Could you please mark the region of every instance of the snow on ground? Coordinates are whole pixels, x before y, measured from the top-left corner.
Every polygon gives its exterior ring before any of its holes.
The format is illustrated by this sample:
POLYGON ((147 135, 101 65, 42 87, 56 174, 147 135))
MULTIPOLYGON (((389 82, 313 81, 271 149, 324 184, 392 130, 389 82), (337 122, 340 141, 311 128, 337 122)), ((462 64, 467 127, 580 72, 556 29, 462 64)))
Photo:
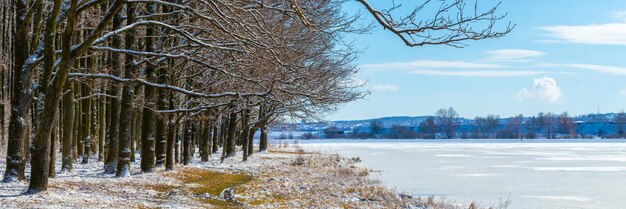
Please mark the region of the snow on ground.
MULTIPOLYGON (((132 175, 127 178, 117 178, 113 175, 103 174, 103 163, 93 158, 89 164, 76 163, 72 172, 60 173, 54 178, 50 178, 48 192, 32 195, 23 195, 29 185, 27 181, 0 183, 0 208, 20 208, 24 207, 33 208, 108 208, 157 207, 180 207, 193 206, 193 202, 187 196, 171 196, 164 198, 155 191, 149 188, 154 185, 173 185, 179 182, 172 178, 164 178, 160 175, 163 171, 159 168, 156 173, 144 174, 140 173, 139 162, 132 163, 132 175)), ((4 163, 0 168, 4 170, 4 163)), ((61 167, 58 161, 57 168, 61 167)), ((26 171, 28 173, 30 169, 28 167, 26 171)))
MULTIPOLYGON (((89 164, 74 164, 74 171, 67 173, 58 173, 56 178, 51 178, 48 191, 33 195, 23 195, 28 185, 26 181, 7 183, 0 183, 0 208, 213 208, 229 207, 234 208, 412 208, 436 208, 449 209, 468 208, 468 204, 437 200, 433 197, 423 198, 400 194, 377 184, 376 180, 369 177, 371 170, 357 166, 358 159, 343 158, 337 155, 325 155, 317 153, 305 153, 299 147, 279 148, 275 146, 268 152, 254 154, 247 162, 243 162, 240 156, 227 159, 221 164, 215 154, 208 162, 198 162, 197 157, 189 166, 176 166, 174 171, 165 171, 160 167, 152 173, 140 173, 138 160, 132 163, 131 177, 118 178, 113 175, 103 174, 103 163, 92 158, 89 164), (210 194, 209 190, 214 189, 214 185, 233 188, 235 195, 234 200, 228 201, 220 198, 222 194, 210 194), (226 178, 238 175, 250 176, 250 178, 232 185, 222 184, 221 179, 215 179, 216 172, 226 178)), ((4 170, 4 163, 0 162, 0 170, 4 170)), ((60 168, 59 161, 56 168, 60 168)))

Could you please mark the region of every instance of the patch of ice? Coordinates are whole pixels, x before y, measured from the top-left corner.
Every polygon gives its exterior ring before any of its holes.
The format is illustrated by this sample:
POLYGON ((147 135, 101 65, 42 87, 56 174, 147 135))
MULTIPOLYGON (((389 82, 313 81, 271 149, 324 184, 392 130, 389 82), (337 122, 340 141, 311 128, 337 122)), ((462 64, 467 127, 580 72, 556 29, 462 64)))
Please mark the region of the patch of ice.
POLYGON ((496 165, 491 167, 496 168, 517 168, 521 166, 516 165, 496 165))
POLYGON ((440 167, 439 168, 439 169, 444 170, 450 170, 461 169, 465 167, 457 166, 442 166, 440 167))
POLYGON ((531 169, 535 170, 536 171, 585 171, 604 172, 609 172, 626 171, 626 167, 532 167, 531 169))
POLYGON ((573 156, 569 157, 555 157, 539 158, 536 159, 540 160, 561 161, 607 161, 622 162, 626 162, 626 156, 573 156))
POLYGON ((472 157, 472 155, 462 154, 438 154, 435 156, 440 157, 472 157))
POLYGON ((457 176, 461 176, 474 177, 483 177, 496 176, 499 174, 495 174, 481 173, 472 173, 468 174, 457 174, 457 176))
POLYGON ((525 198, 537 199, 552 200, 571 201, 582 202, 587 202, 592 200, 592 198, 580 196, 533 196, 525 195, 520 197, 525 198))

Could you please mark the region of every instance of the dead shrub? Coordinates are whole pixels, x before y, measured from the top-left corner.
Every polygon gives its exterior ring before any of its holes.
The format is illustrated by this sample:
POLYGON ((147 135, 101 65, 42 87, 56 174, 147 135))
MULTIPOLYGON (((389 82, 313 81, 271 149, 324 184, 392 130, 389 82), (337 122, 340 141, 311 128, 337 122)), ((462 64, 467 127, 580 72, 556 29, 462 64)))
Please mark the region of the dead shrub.
POLYGON ((291 165, 294 166, 300 166, 305 164, 306 163, 306 159, 301 155, 298 155, 297 157, 292 160, 291 165))

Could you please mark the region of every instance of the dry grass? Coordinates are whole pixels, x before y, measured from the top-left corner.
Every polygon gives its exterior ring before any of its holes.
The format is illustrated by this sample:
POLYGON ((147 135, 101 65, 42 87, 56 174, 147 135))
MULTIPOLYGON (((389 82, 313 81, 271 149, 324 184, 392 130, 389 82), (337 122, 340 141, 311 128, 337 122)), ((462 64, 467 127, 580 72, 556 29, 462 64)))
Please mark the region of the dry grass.
POLYGON ((165 176, 173 177, 180 180, 184 183, 189 184, 196 184, 191 191, 197 194, 202 194, 207 193, 214 196, 218 196, 224 189, 236 187, 237 186, 249 182, 252 178, 252 176, 244 174, 235 174, 212 171, 204 169, 192 168, 185 168, 180 170, 175 173, 165 174, 165 176))
MULTIPOLYGON (((195 200, 201 203, 207 204, 221 208, 242 208, 243 206, 238 201, 229 201, 219 198, 220 193, 227 188, 232 188, 236 190, 237 186, 248 183, 253 179, 252 176, 246 174, 218 172, 205 169, 193 168, 184 168, 174 172, 164 173, 163 176, 175 178, 179 180, 184 184, 179 187, 175 187, 183 192, 196 197, 195 200)), ((165 187, 159 189, 169 190, 165 187)))

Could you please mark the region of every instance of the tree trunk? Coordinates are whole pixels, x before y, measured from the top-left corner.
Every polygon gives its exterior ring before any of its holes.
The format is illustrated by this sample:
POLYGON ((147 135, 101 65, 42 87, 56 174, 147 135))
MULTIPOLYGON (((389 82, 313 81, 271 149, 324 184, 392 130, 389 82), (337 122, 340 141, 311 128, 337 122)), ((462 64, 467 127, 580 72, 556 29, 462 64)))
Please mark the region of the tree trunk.
POLYGON ((252 155, 254 151, 254 136, 258 128, 255 126, 253 126, 253 127, 249 129, 248 140, 248 156, 252 155))
POLYGON ((72 156, 72 138, 74 122, 74 98, 73 87, 72 83, 67 83, 65 87, 66 91, 65 95, 63 97, 63 126, 62 149, 62 172, 69 172, 73 169, 72 156))
MULTIPOLYGON (((122 108, 120 114, 120 122, 118 157, 118 161, 116 173, 116 176, 121 177, 125 177, 130 176, 130 160, 132 152, 131 149, 131 129, 132 116, 131 112, 133 111, 132 108, 122 108)), ((130 85, 123 87, 122 100, 121 105, 125 107, 132 107, 133 100, 134 94, 134 86, 130 85)), ((127 65, 126 72, 125 74, 132 74, 132 70, 133 72, 135 67, 127 65)), ((134 8, 129 10, 129 12, 134 12, 134 8)))
MULTIPOLYGON (((130 144, 131 148, 130 162, 136 162, 135 155, 136 147, 135 143, 136 139, 139 135, 138 126, 139 117, 138 108, 132 107, 131 108, 131 121, 132 123, 130 129, 131 127, 131 140, 130 144)), ((139 88, 135 87, 134 95, 135 94, 137 94, 139 88)))
MULTIPOLYGON (((74 114, 75 118, 74 119, 72 131, 73 131, 72 138, 72 145, 71 149, 72 153, 72 163, 73 163, 77 162, 78 156, 78 150, 77 152, 78 144, 78 140, 80 136, 79 134, 80 126, 79 121, 80 123, 80 106, 77 104, 73 104, 74 108, 74 114)), ((80 93, 79 89, 80 86, 78 82, 74 82, 72 87, 74 90, 72 91, 74 94, 72 98, 80 98, 80 93)), ((74 103, 74 100, 71 101, 74 103)))
POLYGON ((242 111, 242 132, 240 137, 240 141, 242 141, 243 161, 247 161, 248 155, 248 142, 249 127, 248 123, 249 119, 249 114, 250 110, 248 109, 246 109, 242 111))
POLYGON ((51 142, 50 147, 51 153, 50 151, 49 172, 49 177, 52 178, 56 177, 56 165, 57 151, 58 143, 59 125, 59 118, 57 118, 54 123, 54 124, 51 136, 51 142))
POLYGON ((176 163, 180 163, 181 158, 180 155, 181 148, 180 146, 181 142, 180 127, 176 126, 175 129, 176 129, 175 140, 175 145, 174 152, 175 158, 174 156, 175 162, 176 163))
POLYGON ((202 142, 201 144, 203 145, 201 151, 202 155, 201 156, 201 161, 206 162, 210 161, 209 160, 209 156, 211 151, 210 149, 211 143, 210 137, 211 139, 211 130, 212 128, 210 122, 207 120, 205 120, 203 128, 202 142))
MULTIPOLYGON (((118 165, 118 154, 120 130, 120 113, 121 109, 119 96, 121 95, 119 85, 115 83, 111 83, 110 89, 108 94, 115 97, 110 99, 111 103, 109 124, 107 132, 107 149, 104 169, 106 174, 111 174, 116 173, 116 168, 118 165)), ((121 55, 117 53, 111 53, 108 64, 112 74, 115 76, 120 76, 122 67, 121 55)), ((124 21, 122 14, 117 13, 115 16, 112 23, 112 29, 118 29, 122 27, 123 19, 124 21)), ((111 43, 111 48, 121 48, 122 39, 118 36, 113 36, 111 43)))
POLYGON ((25 154, 23 149, 27 133, 26 129, 27 123, 27 115, 33 98, 31 86, 32 86, 32 77, 33 73, 31 69, 27 69, 26 62, 29 55, 28 35, 30 31, 30 23, 25 22, 25 18, 28 8, 25 1, 14 0, 13 4, 15 15, 15 31, 12 42, 15 43, 13 47, 13 72, 11 102, 11 112, 9 122, 9 135, 7 149, 6 169, 3 181, 8 182, 25 179, 24 175, 25 161, 25 154))
MULTIPOLYGON (((121 177, 126 177, 130 176, 130 160, 132 152, 131 149, 131 128, 134 93, 134 85, 124 85, 123 89, 121 105, 125 107, 120 110, 119 134, 118 161, 116 172, 116 176, 121 177)), ((134 61, 134 56, 129 54, 130 55, 126 55, 125 70, 125 77, 130 77, 134 76, 136 68, 134 61)), ((135 30, 131 28, 125 36, 125 47, 131 50, 135 48, 135 30)), ((127 3, 127 26, 135 22, 135 18, 136 4, 132 3, 127 3)))
MULTIPOLYGON (((0 103, 0 147, 6 147, 7 139, 7 128, 6 123, 10 105, 7 100, 10 98, 11 84, 11 72, 13 68, 14 49, 13 45, 15 13, 13 0, 2 0, 2 3, 0 7, 0 17, 2 21, 0 24, 4 25, 0 29, 0 103)), ((6 154, 6 150, 0 150, 0 154, 6 154)), ((1 157, 7 157, 3 155, 1 157)))
POLYGON ((198 120, 194 118, 191 125, 190 140, 188 150, 189 148, 189 157, 190 161, 194 157, 195 153, 196 139, 198 134, 197 130, 199 125, 199 121, 198 120))
MULTIPOLYGON (((216 117, 212 125, 212 153, 216 153, 219 151, 218 136, 218 124, 217 126, 218 121, 216 117)), ((215 116, 218 117, 220 116, 215 116)))
POLYGON ((225 146, 227 147, 226 149, 226 153, 225 158, 231 157, 235 156, 236 147, 235 134, 236 130, 237 114, 233 110, 230 114, 229 122, 228 127, 228 133, 226 142, 225 146))
POLYGON ((261 129, 260 127, 261 134, 259 142, 259 152, 267 151, 268 143, 267 125, 266 124, 262 124, 261 129))
MULTIPOLYGON (((175 116, 174 114, 169 114, 168 117, 168 127, 167 136, 166 157, 166 170, 173 170, 174 162, 175 160, 174 151, 176 148, 176 142, 175 144, 176 136, 176 129, 177 125, 175 121, 174 122, 175 116)), ((173 95, 170 91, 169 96, 169 109, 174 109, 173 95)))
POLYGON ((47 190, 49 169, 50 153, 50 139, 53 123, 57 117, 58 101, 60 97, 70 69, 76 55, 73 55, 71 47, 71 38, 75 28, 77 0, 71 0, 67 19, 66 27, 63 36, 64 41, 62 45, 61 61, 57 73, 52 82, 46 89, 43 110, 40 123, 31 147, 31 178, 28 190, 28 193, 35 193, 47 190))
MULTIPOLYGON (((104 152, 105 130, 105 123, 106 125, 105 116, 105 108, 106 104, 105 103, 106 99, 103 97, 99 97, 98 102, 99 100, 98 107, 98 124, 97 122, 98 128, 98 161, 103 161, 104 159, 104 152)), ((101 88, 100 93, 104 92, 105 88, 105 83, 103 82, 100 87, 101 88)))
MULTIPOLYGON (((155 165, 155 137, 154 133, 155 123, 155 114, 152 110, 156 107, 155 100, 155 87, 149 86, 145 86, 144 89, 145 101, 145 105, 143 109, 142 119, 141 148, 141 168, 142 172, 152 172, 155 165)), ((146 27, 145 50, 147 52, 154 52, 154 44, 155 28, 151 26, 146 27)), ((155 82, 155 68, 152 64, 148 63, 145 70, 146 80, 150 82, 155 82)), ((148 15, 156 13, 156 4, 152 3, 147 3, 147 13, 148 15)))
MULTIPOLYGON (((156 167, 162 167, 166 156, 166 127, 168 127, 165 115, 159 115, 156 116, 155 133, 155 138, 156 142, 155 146, 156 152, 156 164, 155 162, 156 167)), ((167 93, 165 89, 161 88, 157 91, 158 97, 156 107, 159 110, 163 110, 167 108, 167 93)), ((158 71, 158 75, 157 82, 165 84, 168 80, 167 70, 164 68, 160 68, 158 71)))
POLYGON ((267 150, 268 143, 267 132, 267 115, 266 110, 267 112, 266 106, 262 104, 260 107, 259 114, 259 122, 261 133, 259 143, 259 152, 262 152, 267 150))
POLYGON ((182 150, 182 154, 183 160, 182 158, 183 164, 184 165, 188 165, 190 161, 190 152, 191 134, 192 130, 191 125, 192 127, 192 123, 189 118, 185 121, 184 132, 182 150))
MULTIPOLYGON (((82 119, 84 129, 82 138, 84 142, 84 149, 82 163, 87 164, 89 160, 91 149, 91 122, 92 117, 91 116, 92 104, 90 96, 89 98, 83 100, 83 111, 82 115, 83 121, 82 119)), ((92 82, 87 82, 83 87, 83 94, 88 97, 91 93, 91 87, 88 85, 92 82)))

